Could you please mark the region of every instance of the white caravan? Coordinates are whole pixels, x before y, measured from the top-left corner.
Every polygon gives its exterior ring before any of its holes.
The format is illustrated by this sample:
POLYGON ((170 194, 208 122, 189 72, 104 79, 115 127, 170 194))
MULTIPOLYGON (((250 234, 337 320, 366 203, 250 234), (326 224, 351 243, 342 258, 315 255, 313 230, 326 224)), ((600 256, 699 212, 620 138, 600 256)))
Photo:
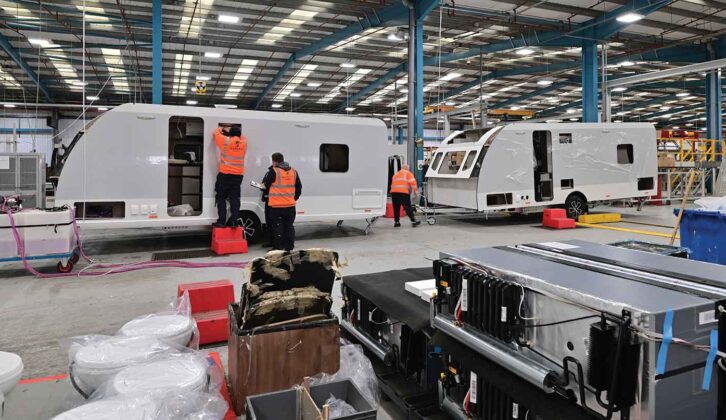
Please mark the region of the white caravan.
POLYGON ((448 136, 437 149, 427 173, 429 203, 481 211, 496 210, 523 211, 550 206, 565 206, 570 217, 575 217, 588 211, 588 203, 633 198, 645 198, 656 194, 657 164, 655 130, 651 123, 559 123, 553 124, 517 123, 493 128, 458 131, 448 136))
POLYGON ((387 174, 386 162, 390 152, 385 124, 380 120, 344 116, 137 104, 124 104, 99 116, 77 135, 56 163, 52 173, 57 180, 56 205, 68 205, 76 208, 78 218, 85 227, 102 228, 140 228, 149 227, 180 228, 210 224, 217 219, 214 189, 220 156, 213 140, 213 132, 218 126, 238 124, 249 141, 241 201, 242 221, 250 238, 259 235, 265 212, 260 190, 250 185, 250 181, 260 182, 268 169, 272 152, 281 152, 299 174, 303 185, 303 193, 297 205, 297 222, 320 221, 371 220, 385 213, 387 174))

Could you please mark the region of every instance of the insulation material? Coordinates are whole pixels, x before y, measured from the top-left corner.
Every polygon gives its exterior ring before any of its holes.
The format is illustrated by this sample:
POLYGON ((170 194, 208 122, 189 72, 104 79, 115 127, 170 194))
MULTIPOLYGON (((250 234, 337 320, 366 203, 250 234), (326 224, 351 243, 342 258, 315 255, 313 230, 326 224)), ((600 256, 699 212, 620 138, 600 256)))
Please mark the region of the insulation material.
POLYGON ((325 319, 330 311, 332 300, 330 294, 324 293, 313 287, 295 288, 284 291, 274 291, 265 293, 250 301, 249 306, 245 312, 243 322, 245 329, 254 328, 267 325, 283 323, 299 319, 309 320, 318 319, 325 319))
POLYGON ((170 308, 165 311, 151 314, 143 315, 132 320, 123 325, 119 330, 118 335, 131 337, 138 336, 153 336, 170 342, 180 346, 187 346, 191 348, 198 348, 199 344, 199 336, 196 324, 191 313, 191 306, 188 294, 186 290, 183 295, 170 304, 170 308))

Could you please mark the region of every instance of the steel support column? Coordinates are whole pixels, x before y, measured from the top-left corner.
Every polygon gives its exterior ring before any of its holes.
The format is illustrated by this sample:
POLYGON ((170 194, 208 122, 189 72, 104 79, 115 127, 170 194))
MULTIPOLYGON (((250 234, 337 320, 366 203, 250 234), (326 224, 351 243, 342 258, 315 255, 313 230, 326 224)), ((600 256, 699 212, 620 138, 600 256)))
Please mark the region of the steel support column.
POLYGON ((722 117, 722 100, 721 71, 717 69, 709 71, 706 76, 706 107, 705 107, 707 122, 706 120, 707 138, 723 140, 722 117))
POLYGON ((597 44, 591 41, 584 41, 582 48, 582 106, 583 122, 598 122, 598 67, 597 44))
POLYGON ((412 168, 420 185, 423 180, 423 175, 419 165, 419 161, 423 162, 423 148, 424 126, 423 113, 424 115, 424 86, 425 82, 424 78, 423 49, 423 29, 425 16, 416 18, 415 34, 416 36, 416 53, 415 57, 416 67, 416 79, 415 87, 416 91, 415 104, 415 133, 416 149, 415 157, 412 168))
POLYGON ((152 5, 152 104, 161 104, 163 93, 162 87, 163 81, 162 76, 163 72, 162 59, 162 0, 153 0, 152 5))
POLYGON ((409 13, 409 29, 408 52, 408 88, 407 143, 407 162, 411 170, 415 172, 415 154, 416 150, 415 146, 416 124, 415 120, 416 100, 416 62, 415 58, 416 54, 416 32, 415 28, 416 24, 415 10, 412 4, 409 13))

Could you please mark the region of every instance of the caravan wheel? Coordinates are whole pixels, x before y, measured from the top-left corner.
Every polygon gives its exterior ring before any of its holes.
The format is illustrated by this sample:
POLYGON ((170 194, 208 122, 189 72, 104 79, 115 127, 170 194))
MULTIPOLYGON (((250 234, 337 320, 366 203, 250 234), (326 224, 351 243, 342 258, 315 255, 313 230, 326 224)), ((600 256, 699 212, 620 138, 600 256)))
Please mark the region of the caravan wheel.
POLYGON ((565 203, 566 212, 569 219, 570 218, 576 220, 582 215, 588 213, 588 204, 584 196, 577 194, 573 193, 568 196, 565 203))
POLYGON ((252 212, 242 212, 239 221, 239 225, 244 229, 245 239, 251 244, 256 242, 262 235, 262 226, 260 221, 258 217, 252 212))

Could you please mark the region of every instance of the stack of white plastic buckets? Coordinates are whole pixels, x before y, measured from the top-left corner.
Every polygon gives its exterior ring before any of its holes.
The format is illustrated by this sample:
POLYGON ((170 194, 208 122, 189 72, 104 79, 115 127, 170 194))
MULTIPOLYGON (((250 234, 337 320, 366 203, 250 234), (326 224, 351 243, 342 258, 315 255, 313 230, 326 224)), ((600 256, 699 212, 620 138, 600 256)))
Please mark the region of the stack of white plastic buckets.
POLYGON ((84 404, 56 416, 56 420, 76 420, 93 418, 135 420, 186 418, 222 419, 227 411, 227 404, 219 394, 220 385, 224 379, 223 373, 206 352, 198 351, 198 332, 191 314, 188 296, 184 294, 168 311, 141 316, 123 325, 115 336, 84 336, 71 339, 69 345, 69 375, 74 388, 88 401, 84 404))

